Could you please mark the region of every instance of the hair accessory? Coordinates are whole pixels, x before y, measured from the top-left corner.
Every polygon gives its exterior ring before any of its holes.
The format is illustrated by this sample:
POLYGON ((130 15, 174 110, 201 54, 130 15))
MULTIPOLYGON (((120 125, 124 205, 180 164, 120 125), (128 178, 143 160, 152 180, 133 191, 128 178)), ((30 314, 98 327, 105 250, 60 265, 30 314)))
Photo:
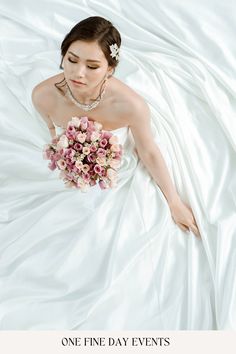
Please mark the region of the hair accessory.
POLYGON ((118 46, 117 43, 115 43, 109 46, 111 52, 110 56, 114 58, 115 57, 117 61, 119 58, 119 51, 120 51, 118 46))

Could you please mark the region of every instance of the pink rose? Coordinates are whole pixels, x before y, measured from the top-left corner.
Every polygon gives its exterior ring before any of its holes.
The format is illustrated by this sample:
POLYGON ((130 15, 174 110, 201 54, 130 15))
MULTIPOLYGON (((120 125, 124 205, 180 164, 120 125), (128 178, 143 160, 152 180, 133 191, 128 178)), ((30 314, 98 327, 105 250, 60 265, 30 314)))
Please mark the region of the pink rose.
POLYGON ((108 140, 104 138, 100 141, 99 145, 103 148, 108 144, 108 140))
POLYGON ((83 145, 77 142, 77 143, 74 144, 74 149, 76 149, 78 151, 82 151, 83 147, 83 145))
POLYGON ((86 130, 88 126, 88 118, 86 117, 81 117, 80 120, 80 126, 81 130, 86 130))
POLYGON ((49 169, 54 170, 56 169, 56 163, 53 161, 48 164, 49 169))
POLYGON ((96 181, 94 179, 90 179, 89 184, 91 185, 89 186, 93 186, 96 185, 96 181))
POLYGON ((94 166, 94 171, 98 174, 100 175, 101 173, 101 166, 97 164, 94 166))
POLYGON ((104 167, 101 167, 101 175, 104 176, 106 175, 106 171, 104 167))
POLYGON ((92 152, 96 152, 97 151, 97 147, 95 145, 91 145, 90 148, 91 153, 92 152))
POLYGON ((106 156, 106 150, 102 148, 98 148, 97 153, 98 156, 101 157, 102 157, 106 156))
POLYGON ((102 134, 102 140, 104 138, 108 140, 109 142, 109 140, 113 135, 111 132, 107 131, 103 131, 102 134))
POLYGON ((94 154, 91 154, 87 155, 87 157, 88 161, 93 163, 94 162, 96 161, 96 155, 94 154))
POLYGON ((100 188, 103 189, 107 189, 107 187, 106 183, 102 180, 100 180, 99 183, 100 188))
POLYGON ((90 174, 88 173, 84 173, 83 176, 84 181, 88 182, 90 179, 90 174))

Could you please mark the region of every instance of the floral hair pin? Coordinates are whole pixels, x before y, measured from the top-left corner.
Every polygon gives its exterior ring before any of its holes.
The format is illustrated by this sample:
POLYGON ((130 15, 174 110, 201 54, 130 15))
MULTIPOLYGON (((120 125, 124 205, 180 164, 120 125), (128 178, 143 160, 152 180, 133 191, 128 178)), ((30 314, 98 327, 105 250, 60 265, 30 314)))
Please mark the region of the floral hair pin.
POLYGON ((117 61, 119 58, 119 51, 120 51, 118 46, 117 43, 115 43, 109 46, 111 52, 110 56, 114 58, 115 57, 117 61))

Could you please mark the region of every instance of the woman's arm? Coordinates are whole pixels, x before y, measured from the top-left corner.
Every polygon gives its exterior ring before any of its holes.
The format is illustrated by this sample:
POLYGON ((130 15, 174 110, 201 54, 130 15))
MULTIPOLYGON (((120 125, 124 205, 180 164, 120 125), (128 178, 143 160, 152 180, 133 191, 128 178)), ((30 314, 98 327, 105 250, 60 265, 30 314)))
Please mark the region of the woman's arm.
POLYGON ((129 112, 129 120, 130 126, 138 154, 140 158, 152 177, 161 189, 169 205, 172 217, 174 220, 182 230, 186 231, 190 228, 198 236, 200 236, 198 228, 194 217, 191 208, 183 202, 177 192, 173 183, 167 166, 160 150, 154 140, 150 122, 150 111, 148 106, 145 101, 139 100, 135 104, 131 104, 133 110, 129 112))
POLYGON ((48 113, 50 104, 50 96, 45 92, 45 88, 40 84, 37 84, 32 91, 32 96, 31 94, 32 101, 36 109, 47 124, 50 134, 52 138, 56 137, 56 131, 52 121, 48 113))

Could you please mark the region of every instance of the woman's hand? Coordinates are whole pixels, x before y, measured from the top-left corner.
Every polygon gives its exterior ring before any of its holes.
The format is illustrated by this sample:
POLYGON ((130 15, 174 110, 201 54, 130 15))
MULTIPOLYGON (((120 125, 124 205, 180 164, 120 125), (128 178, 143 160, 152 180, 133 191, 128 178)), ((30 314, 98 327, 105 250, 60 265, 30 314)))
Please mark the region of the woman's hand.
POLYGON ((190 228, 192 230, 196 236, 201 238, 200 232, 199 231, 192 211, 190 207, 186 204, 179 198, 178 198, 169 204, 170 209, 172 217, 175 223, 184 231, 189 231, 190 228))

